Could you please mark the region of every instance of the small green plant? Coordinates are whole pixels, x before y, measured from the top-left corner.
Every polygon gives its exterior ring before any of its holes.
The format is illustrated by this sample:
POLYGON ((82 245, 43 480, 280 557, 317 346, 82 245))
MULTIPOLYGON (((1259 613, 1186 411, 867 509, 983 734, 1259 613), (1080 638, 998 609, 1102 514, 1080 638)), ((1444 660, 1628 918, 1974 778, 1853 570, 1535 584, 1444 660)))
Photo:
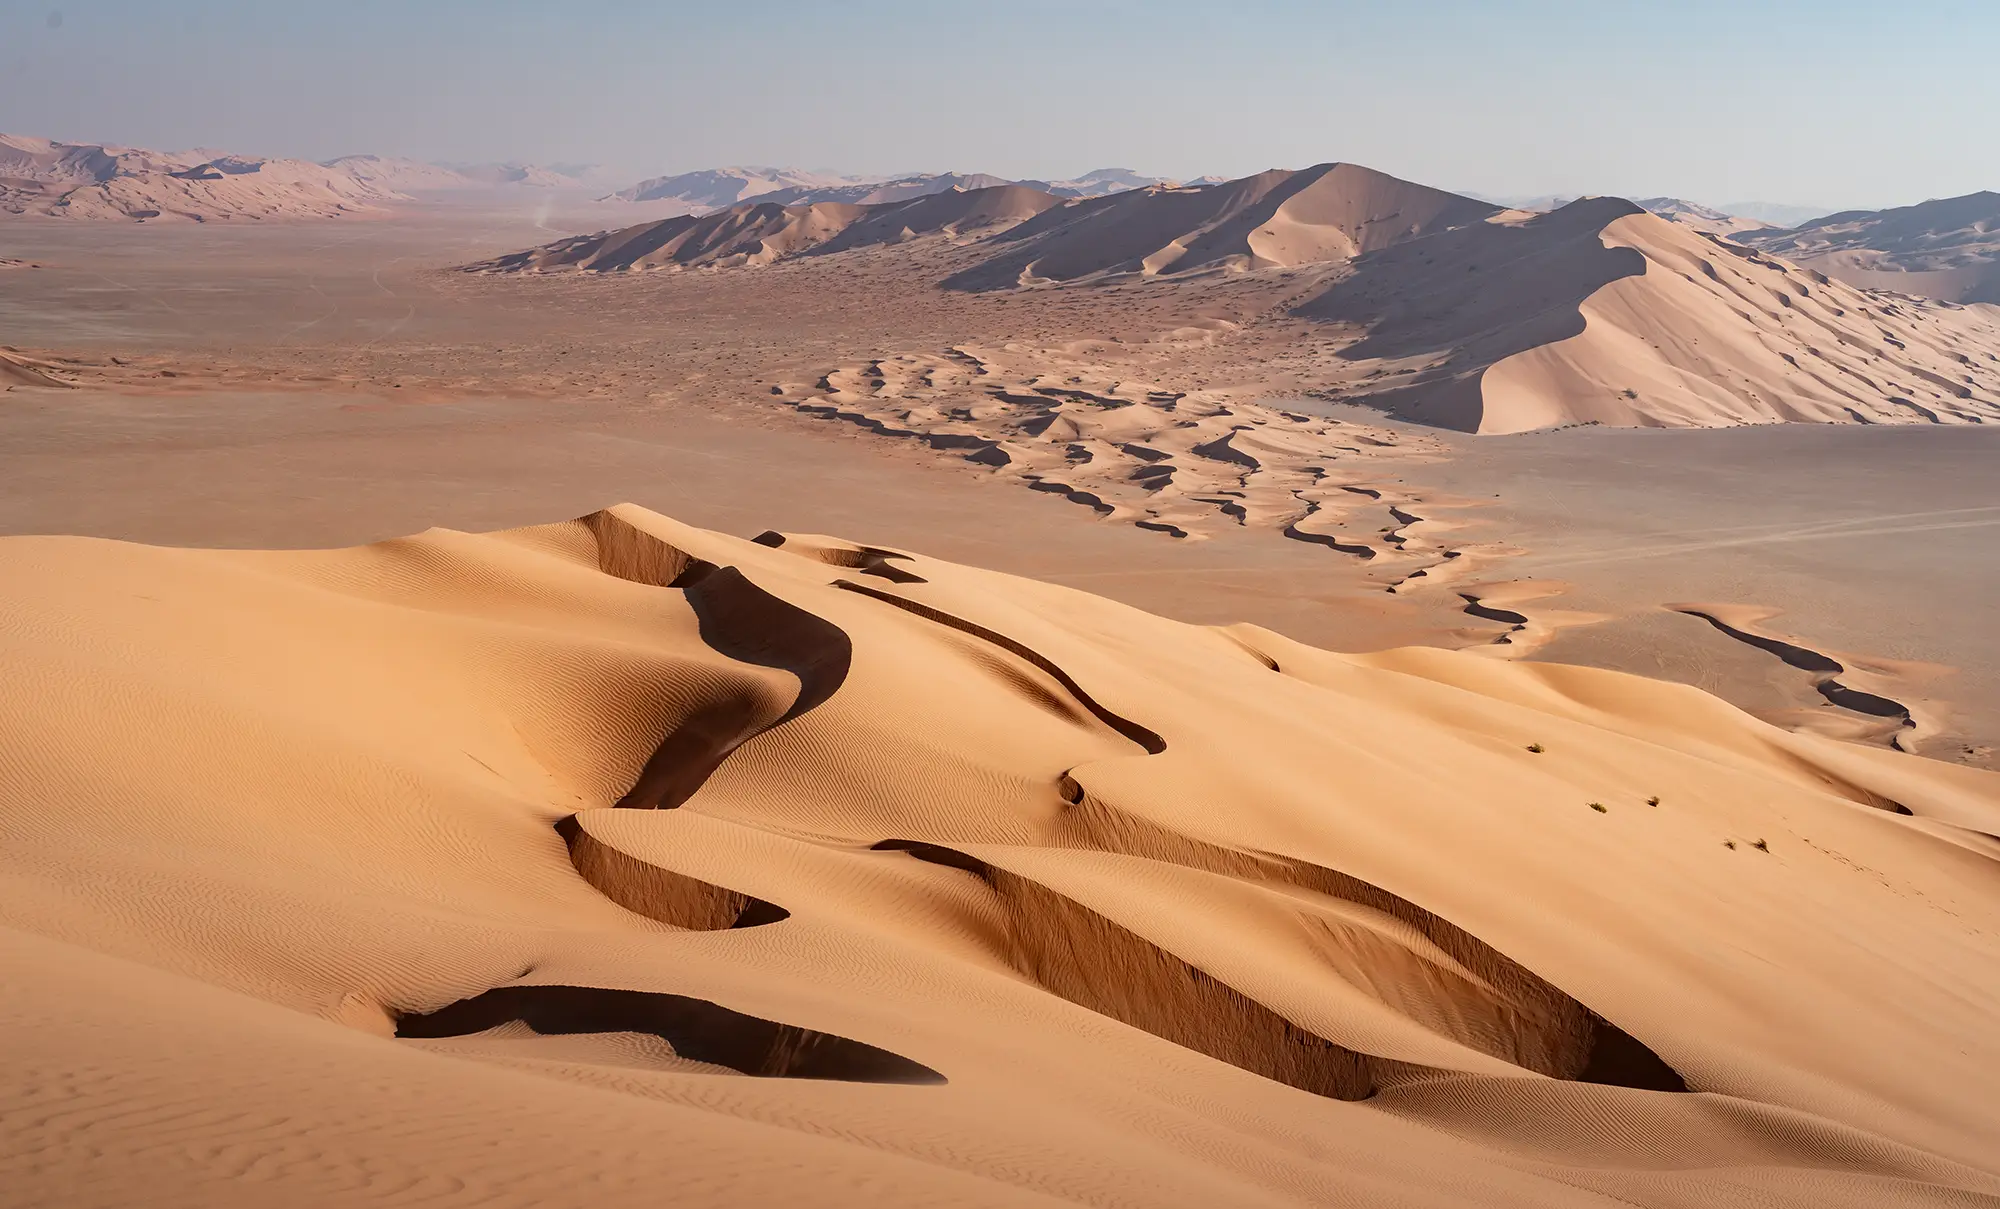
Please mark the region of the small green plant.
POLYGON ((1646 799, 1647 805, 1654 807, 1658 807, 1662 801, 1658 795, 1650 796, 1646 799))
POLYGON ((1760 838, 1753 843, 1752 847, 1763 852, 1769 852, 1769 846, 1765 839, 1760 838))
POLYGON ((1725 840, 1723 843, 1726 848, 1733 850, 1736 848, 1736 843, 1732 840, 1725 840))
POLYGON ((1526 750, 1532 753, 1541 754, 1545 749, 1539 742, 1526 745, 1526 750))
POLYGON ((1603 804, 1599 802, 1590 802, 1589 805, 1592 810, 1601 813, 1608 813, 1608 808, 1603 804))

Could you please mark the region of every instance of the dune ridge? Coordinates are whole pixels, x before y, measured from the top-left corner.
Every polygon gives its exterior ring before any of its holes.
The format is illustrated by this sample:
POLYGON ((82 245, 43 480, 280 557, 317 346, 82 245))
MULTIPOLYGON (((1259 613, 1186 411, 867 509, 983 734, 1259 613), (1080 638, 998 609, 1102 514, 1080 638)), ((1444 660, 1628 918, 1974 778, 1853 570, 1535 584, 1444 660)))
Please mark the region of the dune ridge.
POLYGON ((169 153, 111 146, 70 144, 26 136, 0 135, 0 217, 39 216, 98 221, 200 221, 241 219, 333 218, 367 211, 406 197, 377 177, 301 160, 259 158, 203 150, 169 153))
POLYGON ((913 199, 864 205, 827 201, 786 205, 762 199, 699 215, 679 216, 574 238, 464 266, 465 271, 479 273, 566 270, 595 272, 704 267, 737 268, 769 264, 782 258, 812 252, 833 252, 927 236, 982 232, 1023 220, 1058 202, 1050 196, 1017 186, 1005 185, 919 195, 913 199))
POLYGON ((351 1203, 322 1174, 364 1160, 373 1199, 501 1204, 654 1204, 666 1179, 689 1204, 806 1203, 1019 1205, 1087 1201, 1309 1205, 1333 1190, 1368 1203, 1962 1205, 2000 1196, 1989 1096, 2000 1054, 1985 1025, 2000 997, 1988 936, 2000 916, 2000 776, 1770 727, 1698 691, 1623 675, 1423 649, 1336 656, 1252 627, 1188 627, 1078 592, 830 536, 714 534, 626 505, 577 520, 480 536, 443 530, 339 552, 176 550, 74 538, 0 539, 0 644, 10 666, 0 942, 10 962, 0 1013, 34 1058, 0 1080, 0 1164, 17 1194, 92 1205, 141 1180, 160 1204, 351 1203), (185 1157, 151 1148, 151 1119, 183 1122, 185 1157), (788 913, 738 927, 753 900, 788 913), (544 1144, 513 1145, 525 1112, 544 1144), (637 794, 664 774, 685 794, 637 794))

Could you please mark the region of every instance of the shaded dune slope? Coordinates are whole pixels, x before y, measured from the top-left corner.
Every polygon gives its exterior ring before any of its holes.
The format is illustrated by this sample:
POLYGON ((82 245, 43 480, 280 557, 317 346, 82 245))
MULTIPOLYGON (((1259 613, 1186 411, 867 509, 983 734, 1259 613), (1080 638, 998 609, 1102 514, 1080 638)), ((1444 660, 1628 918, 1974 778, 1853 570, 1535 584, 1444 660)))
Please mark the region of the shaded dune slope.
MULTIPOLYGON (((163 1168, 131 1106, 228 1137, 230 1113, 283 1112, 310 1140, 397 1180, 499 1180, 538 1203, 651 1204, 658 1183, 580 1184, 580 1171, 653 1171, 670 1110, 674 1170, 697 1204, 760 1203, 743 1174, 777 1164, 808 1203, 1033 1205, 1058 1200, 1308 1205, 1327 1187, 1393 1187, 1399 1203, 1706 1204, 1968 1204, 2000 1195, 1988 1098, 2000 1051, 1985 1025, 2000 999, 1989 934, 2000 918, 2000 777, 1772 728, 1694 690, 1608 673, 1426 650, 1336 656, 1252 627, 1186 627, 1083 594, 828 536, 722 537, 624 505, 577 521, 483 536, 440 531, 342 552, 171 550, 59 537, 0 541, 0 643, 20 691, 4 696, 0 944, 30 976, 8 982, 5 1018, 39 1056, 0 1082, 0 1155, 28 1191, 78 1186, 69 1160, 37 1149, 46 1087, 103 1085, 68 1110, 94 1132, 89 1179, 145 1181, 164 1202, 247 1203, 221 1158, 163 1168), (379 1086, 451 1114, 403 1113, 397 1138, 366 1133, 379 1086), (553 1141, 517 1170, 518 1102, 553 1141), (173 1035, 142 1071, 105 1058, 135 1038, 173 1035), (1670 1137, 1672 1180, 1640 1143, 1670 1137)), ((294 1203, 341 1203, 311 1186, 278 1133, 272 1177, 294 1203)))

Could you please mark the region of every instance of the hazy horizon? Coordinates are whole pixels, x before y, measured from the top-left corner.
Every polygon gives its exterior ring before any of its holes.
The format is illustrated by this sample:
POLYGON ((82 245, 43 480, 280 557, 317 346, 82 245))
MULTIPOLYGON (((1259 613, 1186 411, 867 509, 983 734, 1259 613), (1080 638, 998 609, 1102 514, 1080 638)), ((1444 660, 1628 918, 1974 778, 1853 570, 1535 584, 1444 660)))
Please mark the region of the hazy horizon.
POLYGON ((1901 205, 2000 185, 2000 155, 1975 139, 1976 116, 2000 106, 2000 81, 1983 69, 1981 48, 2000 38, 2000 11, 1957 0, 1921 1, 1930 20, 1887 22, 1855 0, 1774 0, 1750 14, 1712 0, 1644 11, 1563 0, 1419 0, 1392 13, 1354 4, 1245 3, 1224 11, 1173 2, 1027 0, 1009 10, 948 13, 907 0, 869 0, 834 11, 789 0, 763 5, 753 24, 717 5, 442 0, 408 5, 362 0, 330 10, 283 9, 235 0, 190 0, 169 10, 135 0, 0 5, 0 130, 74 141, 310 158, 369 153, 436 161, 600 164, 608 182, 735 164, 818 166, 856 175, 945 170, 1058 180, 1110 165, 1180 180, 1345 159, 1438 187, 1504 197, 1597 194, 1854 209, 1901 205), (1943 25, 1963 34, 1943 42, 1918 36, 1943 25))

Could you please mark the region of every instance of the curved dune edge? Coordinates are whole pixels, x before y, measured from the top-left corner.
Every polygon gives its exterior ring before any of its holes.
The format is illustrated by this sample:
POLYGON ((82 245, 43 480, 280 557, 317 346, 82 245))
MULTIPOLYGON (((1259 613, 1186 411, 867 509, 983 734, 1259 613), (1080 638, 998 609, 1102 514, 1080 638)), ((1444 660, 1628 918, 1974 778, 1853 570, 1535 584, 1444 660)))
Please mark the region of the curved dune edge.
POLYGON ((1609 280, 1578 303, 1583 330, 1491 363, 1479 377, 1480 434, 1508 433, 1580 423, 1657 427, 1707 427, 1788 422, 1857 423, 1988 423, 2000 421, 2000 402, 1989 375, 1966 354, 2000 344, 2000 327, 1991 311, 1953 307, 1860 289, 1782 260, 1770 259, 1649 214, 1631 214, 1608 223, 1598 235, 1605 248, 1634 250, 1644 258, 1644 273, 1609 280))
POLYGON ((669 1184, 697 1205, 1151 1203, 1311 1205, 1336 1187, 1385 1203, 1521 1205, 1678 1204, 1964 1204, 2000 1194, 1994 1121, 2000 776, 1772 728, 1697 690, 1611 673, 1428 649, 1333 655, 1250 626, 1189 627, 1074 591, 814 534, 741 541, 623 505, 581 520, 479 536, 442 530, 338 552, 174 550, 68 537, 0 540, 0 647, 10 668, 0 856, 0 1016, 32 1059, 0 1078, 0 1159, 20 1197, 110 1204, 142 1184, 157 1203, 352 1203, 324 1175, 363 1166, 387 1188, 454 1180, 472 1200, 651 1205, 669 1184), (672 998, 850 1043, 946 1079, 924 1087, 750 1077, 633 1008, 672 998), (672 809, 618 809, 664 744, 722 701, 748 702, 740 737, 672 809), (836 684, 786 636, 815 625, 846 635, 851 657, 836 684), (466 1002, 500 1006, 429 1041, 392 1032, 466 1002), (730 928, 725 894, 782 907, 786 919, 730 928), (1664 1094, 1630 1074, 1643 1051, 1697 1094, 1664 1094), (169 1164, 154 1144, 166 1125, 195 1141, 169 1164), (701 603, 702 584, 741 582, 734 601, 701 603), (875 558, 917 580, 867 575, 875 558))

